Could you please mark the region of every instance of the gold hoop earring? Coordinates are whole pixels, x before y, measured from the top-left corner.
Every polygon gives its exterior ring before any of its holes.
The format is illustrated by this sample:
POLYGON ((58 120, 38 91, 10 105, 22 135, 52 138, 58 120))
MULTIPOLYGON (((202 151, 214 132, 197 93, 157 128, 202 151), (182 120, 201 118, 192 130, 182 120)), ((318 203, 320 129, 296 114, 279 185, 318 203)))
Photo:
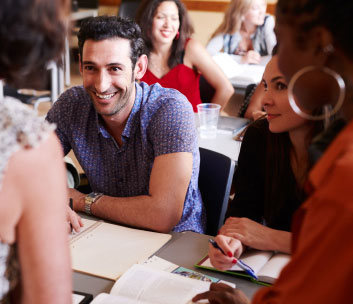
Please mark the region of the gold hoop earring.
POLYGON ((336 72, 326 67, 308 66, 301 69, 294 74, 290 80, 288 87, 288 93, 289 103, 294 112, 303 118, 310 120, 326 120, 331 117, 338 112, 341 108, 343 104, 345 96, 345 83, 342 77, 336 72), (328 110, 327 105, 324 106, 324 113, 320 115, 314 115, 308 114, 302 111, 297 104, 294 98, 293 89, 295 84, 298 79, 306 73, 313 71, 318 69, 328 74, 333 77, 336 81, 338 85, 339 89, 339 94, 338 99, 336 105, 331 109, 333 110, 328 110))

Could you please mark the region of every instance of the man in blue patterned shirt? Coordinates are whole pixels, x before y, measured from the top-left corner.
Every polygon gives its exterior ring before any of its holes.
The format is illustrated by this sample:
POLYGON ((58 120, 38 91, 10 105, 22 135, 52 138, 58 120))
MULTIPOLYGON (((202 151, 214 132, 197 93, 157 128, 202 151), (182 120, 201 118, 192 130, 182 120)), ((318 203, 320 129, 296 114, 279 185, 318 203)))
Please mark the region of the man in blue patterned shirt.
POLYGON ((86 195, 74 189, 70 189, 70 195, 73 199, 74 210, 81 211, 122 224, 162 232, 190 230, 201 233, 205 230, 205 212, 198 186, 199 154, 193 109, 185 96, 175 90, 163 88, 158 84, 150 86, 134 81, 141 79, 147 68, 148 59, 143 53, 144 46, 139 27, 133 22, 115 17, 102 16, 93 18, 82 24, 79 34, 80 71, 83 78, 83 86, 74 87, 63 93, 47 115, 47 120, 57 124, 56 132, 62 144, 65 155, 72 149, 86 174, 93 193, 86 195))

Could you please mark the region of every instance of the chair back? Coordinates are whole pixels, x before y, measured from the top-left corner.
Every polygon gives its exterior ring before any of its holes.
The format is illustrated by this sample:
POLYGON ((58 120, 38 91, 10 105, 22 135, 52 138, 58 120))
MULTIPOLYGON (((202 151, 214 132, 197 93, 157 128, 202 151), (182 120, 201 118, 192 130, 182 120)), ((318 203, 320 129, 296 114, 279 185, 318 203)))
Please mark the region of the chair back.
POLYGON ((224 222, 225 215, 228 205, 231 186, 235 167, 235 163, 233 160, 226 156, 217 152, 202 148, 200 148, 200 165, 199 180, 198 184, 206 211, 207 217, 207 221, 206 234, 215 236, 224 222))
POLYGON ((99 1, 97 0, 77 0, 78 6, 80 8, 81 8, 98 9, 99 3, 99 1))
POLYGON ((139 6, 141 1, 139 0, 121 0, 121 1, 118 12, 118 17, 126 17, 132 19, 130 20, 134 20, 139 6))
POLYGON ((215 89, 209 84, 205 78, 201 75, 200 78, 199 82, 200 90, 200 96, 202 103, 211 103, 213 97, 215 93, 215 89))

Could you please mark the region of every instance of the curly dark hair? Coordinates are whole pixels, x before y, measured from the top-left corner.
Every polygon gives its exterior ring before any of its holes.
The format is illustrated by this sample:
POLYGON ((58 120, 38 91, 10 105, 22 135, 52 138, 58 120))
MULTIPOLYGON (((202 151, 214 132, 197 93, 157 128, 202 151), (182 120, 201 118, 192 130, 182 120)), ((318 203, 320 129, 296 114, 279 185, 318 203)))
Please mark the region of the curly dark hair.
POLYGON ((0 39, 1 43, 0 52, 0 78, 5 79, 7 83, 13 84, 16 86, 27 84, 30 79, 30 83, 40 83, 43 75, 47 64, 52 60, 58 62, 61 58, 64 48, 68 22, 67 18, 68 14, 68 0, 1 0, 0 11, 0 39))
POLYGON ((153 47, 151 40, 151 32, 153 20, 157 9, 162 2, 167 1, 172 1, 177 5, 179 14, 179 20, 180 24, 179 29, 179 38, 174 40, 172 46, 171 54, 168 60, 168 65, 171 69, 178 64, 182 63, 182 60, 186 41, 194 32, 192 24, 186 9, 183 3, 179 0, 143 0, 141 3, 136 16, 136 20, 140 26, 142 31, 142 36, 145 42, 147 50, 147 56, 152 51, 153 47))
POLYGON ((353 55, 353 38, 352 34, 353 22, 353 1, 341 0, 279 0, 276 6, 276 11, 277 19, 282 21, 286 24, 290 24, 295 30, 297 40, 300 44, 305 45, 308 31, 316 26, 322 26, 332 33, 332 36, 335 42, 333 46, 340 48, 346 55, 351 56, 353 55))
POLYGON ((130 56, 133 70, 138 59, 144 52, 144 42, 141 36, 141 31, 139 27, 136 23, 131 20, 127 18, 122 18, 114 16, 101 16, 89 18, 81 24, 80 30, 78 34, 79 55, 82 61, 82 54, 83 48, 85 41, 90 39, 95 41, 99 41, 107 39, 118 38, 128 39, 130 42, 130 46, 131 52, 130 56))

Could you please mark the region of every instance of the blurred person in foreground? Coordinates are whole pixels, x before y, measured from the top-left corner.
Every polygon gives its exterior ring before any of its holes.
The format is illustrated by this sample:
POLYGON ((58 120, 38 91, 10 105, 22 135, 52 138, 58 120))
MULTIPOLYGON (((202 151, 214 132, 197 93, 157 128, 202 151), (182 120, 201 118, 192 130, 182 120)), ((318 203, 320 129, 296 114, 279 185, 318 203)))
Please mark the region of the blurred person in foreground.
MULTIPOLYGON (((66 181, 62 152, 59 142, 54 133, 54 126, 37 117, 31 109, 14 99, 4 97, 0 102, 0 303, 71 303, 72 282, 68 240, 68 225, 66 219, 68 208, 66 181)), ((65 43, 65 35, 67 28, 68 1, 60 0, 3 0, 0 5, 0 78, 10 84, 22 85, 35 79, 40 82, 40 75, 44 73, 49 62, 60 60, 65 43)))
MULTIPOLYGON (((271 287, 261 289, 254 297, 252 303, 311 303, 353 303, 353 295, 350 282, 353 274, 353 239, 351 233, 353 218, 353 84, 353 40, 351 28, 353 24, 353 5, 352 1, 312 0, 279 0, 277 4, 277 24, 275 29, 279 45, 278 55, 280 68, 289 83, 289 95, 292 106, 299 115, 309 118, 319 118, 311 114, 325 105, 328 117, 336 112, 339 118, 330 123, 328 127, 312 144, 309 150, 315 164, 310 171, 306 186, 308 197, 294 216, 292 224, 292 260, 283 270, 277 282, 271 287), (295 103, 290 97, 294 94, 299 98, 295 103)), ((249 303, 248 299, 240 290, 214 284, 209 292, 196 296, 193 300, 208 299, 213 303, 249 303)))

